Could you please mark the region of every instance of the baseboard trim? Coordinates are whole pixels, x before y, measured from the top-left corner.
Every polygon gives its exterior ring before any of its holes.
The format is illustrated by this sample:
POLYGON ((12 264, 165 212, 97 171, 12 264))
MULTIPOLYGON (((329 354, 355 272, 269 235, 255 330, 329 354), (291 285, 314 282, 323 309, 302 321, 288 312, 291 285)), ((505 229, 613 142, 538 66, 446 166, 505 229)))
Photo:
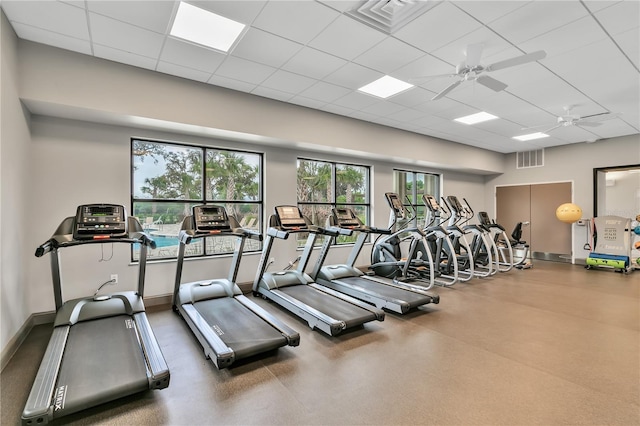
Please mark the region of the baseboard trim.
POLYGON ((0 355, 0 371, 3 370, 20 347, 34 326, 50 323, 53 323, 55 316, 54 310, 49 312, 39 313, 30 315, 18 331, 7 344, 0 355))

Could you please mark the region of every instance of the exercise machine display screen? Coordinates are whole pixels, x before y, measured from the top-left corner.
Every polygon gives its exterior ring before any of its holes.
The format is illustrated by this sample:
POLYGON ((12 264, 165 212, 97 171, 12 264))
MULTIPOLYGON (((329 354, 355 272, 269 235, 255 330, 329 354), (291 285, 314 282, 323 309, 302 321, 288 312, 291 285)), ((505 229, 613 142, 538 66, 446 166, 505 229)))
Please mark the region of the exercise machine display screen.
POLYGON ((429 195, 423 194, 423 200, 425 205, 433 212, 439 211, 440 207, 435 197, 431 195, 429 195))
POLYGON ((122 238, 127 236, 127 220, 125 206, 109 204, 88 204, 77 207, 73 237, 75 239, 93 239, 116 238, 122 238))
POLYGON ((459 200, 456 196, 448 196, 447 199, 452 208, 457 212, 462 212, 463 208, 462 205, 459 200))
POLYGON ((338 226, 343 227, 356 227, 360 225, 359 221, 352 209, 348 208, 337 208, 333 210, 334 216, 336 220, 338 226))
POLYGON ((396 218, 402 219, 402 218, 406 217, 406 212, 404 207, 397 194, 393 193, 385 193, 385 197, 386 197, 389 205, 392 209, 396 218))
POLYGON ((277 206, 275 209, 277 215, 280 223, 280 225, 283 229, 302 228, 306 228, 307 224, 298 207, 294 206, 277 206))
POLYGON ((219 230, 230 230, 231 228, 225 208, 221 206, 213 205, 202 205, 198 206, 194 206, 192 210, 195 224, 196 232, 207 232, 219 230))
POLYGON ((479 221, 481 225, 491 225, 491 221, 487 213, 488 212, 479 212, 478 215, 479 221))

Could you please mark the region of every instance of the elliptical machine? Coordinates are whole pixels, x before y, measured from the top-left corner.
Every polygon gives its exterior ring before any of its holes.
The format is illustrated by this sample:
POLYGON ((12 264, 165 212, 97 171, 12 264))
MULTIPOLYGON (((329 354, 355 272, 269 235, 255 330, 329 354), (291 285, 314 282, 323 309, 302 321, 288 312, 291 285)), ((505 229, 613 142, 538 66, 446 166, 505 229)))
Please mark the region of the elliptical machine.
POLYGON ((436 277, 439 273, 434 265, 433 258, 425 239, 426 234, 419 227, 409 226, 413 218, 403 204, 396 193, 388 192, 384 195, 390 207, 389 229, 391 233, 387 235, 380 235, 374 244, 371 256, 371 264, 369 268, 377 275, 392 279, 398 282, 421 282, 427 290, 434 286, 436 277), (408 248, 404 257, 401 245, 408 242, 408 248))
POLYGON ((490 220, 488 214, 485 212, 478 212, 478 218, 480 225, 487 229, 491 236, 490 241, 495 254, 495 261, 496 269, 500 272, 508 272, 514 267, 514 258, 513 249, 509 237, 507 236, 505 228, 495 222, 490 220))
POLYGON ((431 250, 434 263, 438 269, 439 275, 436 279, 436 284, 448 287, 459 281, 459 266, 456 252, 452 242, 450 233, 443 224, 444 223, 440 216, 441 210, 439 205, 435 197, 431 195, 423 194, 422 197, 423 202, 427 209, 425 217, 425 226, 424 230, 428 247, 431 250))

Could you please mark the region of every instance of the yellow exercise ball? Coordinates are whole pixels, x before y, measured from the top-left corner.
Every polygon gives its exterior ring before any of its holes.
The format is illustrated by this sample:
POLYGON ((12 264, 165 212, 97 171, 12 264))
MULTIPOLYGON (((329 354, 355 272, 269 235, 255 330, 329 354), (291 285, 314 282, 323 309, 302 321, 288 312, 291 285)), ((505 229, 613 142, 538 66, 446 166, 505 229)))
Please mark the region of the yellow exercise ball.
POLYGON ((556 217, 561 221, 567 223, 573 223, 581 219, 582 215, 582 209, 578 206, 572 203, 566 203, 559 206, 556 210, 556 217))

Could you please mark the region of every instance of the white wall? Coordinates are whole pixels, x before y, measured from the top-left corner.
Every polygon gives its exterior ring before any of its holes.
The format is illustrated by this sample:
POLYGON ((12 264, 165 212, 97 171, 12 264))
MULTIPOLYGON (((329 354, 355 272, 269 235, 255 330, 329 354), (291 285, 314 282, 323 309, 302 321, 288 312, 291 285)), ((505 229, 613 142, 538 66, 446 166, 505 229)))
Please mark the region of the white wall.
MULTIPOLYGON (((593 168, 635 164, 640 164, 640 135, 633 135, 603 140, 593 143, 581 143, 545 149, 543 167, 524 169, 516 169, 515 154, 505 156, 504 174, 486 178, 485 205, 491 210, 490 217, 495 217, 495 187, 503 185, 528 184, 573 181, 573 200, 566 200, 580 206, 583 212, 583 218, 593 218, 593 168)), ((573 223, 573 238, 573 254, 576 259, 583 259, 588 256, 588 252, 582 248, 587 241, 585 228, 573 223)))
POLYGON ((29 287, 27 277, 27 257, 33 256, 28 239, 24 234, 28 224, 25 214, 29 195, 29 185, 30 171, 28 153, 30 142, 28 123, 28 113, 22 109, 17 91, 18 81, 16 48, 17 39, 4 14, 0 12, 1 48, 1 74, 0 91, 1 95, 0 144, 0 305, 0 346, 3 350, 28 317, 32 311, 27 302, 29 287))

